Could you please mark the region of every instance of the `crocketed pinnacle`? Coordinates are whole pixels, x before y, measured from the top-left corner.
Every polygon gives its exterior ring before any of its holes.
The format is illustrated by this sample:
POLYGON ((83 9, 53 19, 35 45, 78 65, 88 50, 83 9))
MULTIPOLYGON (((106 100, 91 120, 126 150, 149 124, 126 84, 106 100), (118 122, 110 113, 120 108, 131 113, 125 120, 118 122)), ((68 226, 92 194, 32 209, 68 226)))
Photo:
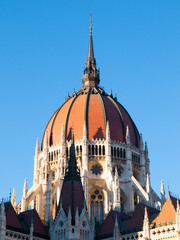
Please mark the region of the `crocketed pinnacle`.
POLYGON ((89 41, 88 56, 86 62, 86 67, 84 71, 83 69, 83 81, 82 81, 85 87, 93 87, 98 85, 100 81, 99 76, 99 70, 97 70, 96 65, 96 60, 94 56, 93 42, 92 33, 92 26, 91 15, 90 17, 90 32, 89 41))

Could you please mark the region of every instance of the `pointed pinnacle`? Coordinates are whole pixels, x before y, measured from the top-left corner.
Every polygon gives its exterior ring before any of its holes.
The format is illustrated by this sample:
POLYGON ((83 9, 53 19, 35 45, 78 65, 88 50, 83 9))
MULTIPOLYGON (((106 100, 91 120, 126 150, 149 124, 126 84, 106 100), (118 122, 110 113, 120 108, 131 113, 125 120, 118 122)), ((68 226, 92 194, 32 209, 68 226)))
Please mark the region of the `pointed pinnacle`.
POLYGON ((65 140, 65 134, 64 125, 62 125, 61 136, 61 142, 63 142, 64 144, 65 140))
POLYGON ((77 205, 76 209, 75 218, 78 219, 79 218, 78 207, 77 205))
POLYGON ((130 144, 130 135, 129 126, 127 124, 126 131, 126 143, 129 144, 130 144))
POLYGON ((117 214, 116 216, 115 223, 115 227, 118 227, 117 214))
POLYGON ((110 130, 109 121, 107 121, 106 128, 106 140, 110 140, 110 130))
POLYGON ((37 138, 35 150, 35 155, 36 157, 39 153, 39 138, 37 138))
POLYGON ((165 192, 163 180, 161 180, 161 194, 164 195, 165 195, 165 192))
POLYGON ((84 121, 83 134, 83 139, 87 139, 87 132, 86 121, 84 121))
POLYGON ((0 211, 1 216, 5 215, 5 208, 4 203, 4 199, 2 197, 1 208, 1 213, 0 211))
POLYGON ((44 149, 47 149, 48 147, 48 135, 47 131, 45 131, 44 144, 44 149))
POLYGON ((147 208, 148 207, 145 207, 144 217, 144 221, 146 219, 148 219, 147 208))
POLYGON ((23 196, 26 197, 27 195, 28 190, 27 185, 27 178, 25 178, 24 186, 23 191, 23 196))
POLYGON ((147 173, 146 182, 146 192, 149 193, 150 191, 150 177, 149 173, 147 173))
POLYGON ((13 192, 11 201, 13 206, 16 206, 16 201, 15 188, 13 188, 13 192))

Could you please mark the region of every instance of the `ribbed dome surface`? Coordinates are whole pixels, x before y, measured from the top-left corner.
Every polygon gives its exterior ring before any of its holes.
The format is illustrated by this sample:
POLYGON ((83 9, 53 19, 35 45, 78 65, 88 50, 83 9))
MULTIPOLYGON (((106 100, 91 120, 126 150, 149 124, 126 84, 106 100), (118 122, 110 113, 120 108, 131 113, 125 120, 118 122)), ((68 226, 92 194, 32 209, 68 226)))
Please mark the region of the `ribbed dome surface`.
MULTIPOLYGON (((73 132, 75 140, 79 140, 83 138, 83 132, 84 122, 86 123, 87 133, 88 139, 105 139, 106 125, 107 121, 109 121, 110 131, 110 136, 111 140, 121 142, 125 142, 126 128, 128 124, 131 138, 131 144, 136 147, 140 146, 139 145, 139 134, 137 129, 134 123, 128 113, 122 105, 114 98, 110 95, 106 94, 103 89, 97 86, 98 87, 81 88, 78 93, 74 93, 73 96, 68 98, 62 106, 58 108, 51 118, 46 127, 45 131, 47 131, 48 141, 49 146, 56 144, 60 142, 61 136, 62 126, 64 125, 66 139, 70 140, 73 132)), ((44 136, 43 135, 42 144, 42 150, 43 148, 44 136)))

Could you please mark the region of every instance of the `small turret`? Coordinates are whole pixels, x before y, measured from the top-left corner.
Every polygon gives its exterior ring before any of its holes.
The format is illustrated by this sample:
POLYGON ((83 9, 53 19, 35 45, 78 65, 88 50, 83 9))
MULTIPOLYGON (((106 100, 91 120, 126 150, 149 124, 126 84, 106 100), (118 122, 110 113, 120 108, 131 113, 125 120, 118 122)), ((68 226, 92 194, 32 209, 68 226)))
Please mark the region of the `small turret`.
POLYGON ((23 194, 21 202, 21 212, 28 210, 27 209, 27 195, 28 191, 27 184, 27 180, 25 177, 25 180, 23 190, 23 194))
POLYGON ((145 142, 145 157, 148 158, 148 151, 147 142, 145 142))
POLYGON ((130 135, 129 126, 127 124, 126 131, 126 143, 128 144, 132 143, 130 141, 130 135))
POLYGON ((23 191, 23 197, 27 197, 28 190, 27 185, 27 178, 25 178, 24 186, 23 191))
POLYGON ((64 125, 62 125, 61 136, 61 143, 65 143, 65 134, 64 125))
POLYGON ((0 206, 0 239, 4 240, 5 239, 6 225, 6 217, 5 210, 4 201, 3 198, 0 206))
POLYGON ((39 181, 39 170, 38 172, 39 168, 38 170, 39 166, 39 163, 38 165, 39 162, 38 163, 39 160, 39 139, 37 138, 35 150, 34 165, 34 177, 33 182, 34 180, 34 185, 36 185, 39 181))
POLYGON ((106 140, 109 141, 110 141, 110 132, 109 121, 107 121, 106 128, 106 140))
POLYGON ((144 144, 142 134, 140 134, 140 151, 143 152, 144 148, 144 144))
POLYGON ((79 224, 79 219, 78 206, 76 208, 75 220, 75 224, 78 228, 79 224))
POLYGON ((47 186, 46 197, 45 212, 45 222, 46 226, 49 226, 50 222, 51 210, 51 175, 49 171, 48 178, 47 186))
POLYGON ((13 208, 14 207, 15 210, 16 208, 16 201, 15 188, 13 188, 13 192, 11 201, 12 203, 13 208))
POLYGON ((164 204, 166 200, 165 196, 165 192, 163 180, 161 180, 161 200, 162 204, 164 204))
POLYGON ((48 146, 48 135, 47 131, 45 131, 44 144, 44 150, 47 150, 48 146))
POLYGON ((149 193, 150 193, 150 187, 151 189, 150 182, 150 178, 149 173, 147 173, 146 178, 146 192, 149 193))
POLYGON ((84 121, 83 132, 83 139, 86 140, 87 140, 87 132, 86 121, 84 121))
POLYGON ((39 154, 39 138, 37 138, 35 150, 35 156, 37 157, 39 154))
POLYGON ((150 226, 147 210, 146 206, 145 208, 144 218, 143 227, 143 233, 144 231, 143 237, 144 239, 149 240, 150 238, 150 226))
POLYGON ((176 231, 178 235, 179 238, 180 236, 180 208, 179 201, 177 198, 177 202, 176 215, 176 231))
POLYGON ((114 210, 118 211, 119 213, 121 210, 121 204, 120 189, 120 182, 118 172, 117 166, 115 169, 114 184, 114 210))
POLYGON ((114 240, 119 240, 120 238, 119 239, 120 235, 119 227, 117 219, 117 214, 116 216, 114 228, 113 239, 114 240))

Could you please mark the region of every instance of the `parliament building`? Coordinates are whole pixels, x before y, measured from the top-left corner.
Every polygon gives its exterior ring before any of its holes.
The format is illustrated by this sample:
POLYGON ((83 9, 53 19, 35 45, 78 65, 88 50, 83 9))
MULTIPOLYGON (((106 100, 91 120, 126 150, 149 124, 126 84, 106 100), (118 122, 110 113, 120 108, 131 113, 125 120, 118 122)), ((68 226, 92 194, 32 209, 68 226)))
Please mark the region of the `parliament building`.
POLYGON ((107 93, 100 85, 100 72, 96 65, 93 46, 92 29, 90 25, 90 30, 88 54, 85 68, 83 69, 82 84, 78 92, 73 91, 72 95, 68 95, 65 101, 52 115, 45 128, 41 144, 37 138, 34 161, 34 178, 32 187, 28 190, 26 178, 24 184, 21 202, 16 202, 15 189, 13 192, 11 201, 7 202, 2 201, 0 207, 0 239, 4 240, 17 239, 25 239, 36 240, 40 239, 65 240, 88 240, 99 239, 116 240, 145 239, 149 240, 180 239, 180 213, 179 200, 173 197, 169 191, 167 199, 162 181, 160 196, 152 189, 150 178, 150 163, 147 146, 127 110, 118 102, 117 97, 107 93))

